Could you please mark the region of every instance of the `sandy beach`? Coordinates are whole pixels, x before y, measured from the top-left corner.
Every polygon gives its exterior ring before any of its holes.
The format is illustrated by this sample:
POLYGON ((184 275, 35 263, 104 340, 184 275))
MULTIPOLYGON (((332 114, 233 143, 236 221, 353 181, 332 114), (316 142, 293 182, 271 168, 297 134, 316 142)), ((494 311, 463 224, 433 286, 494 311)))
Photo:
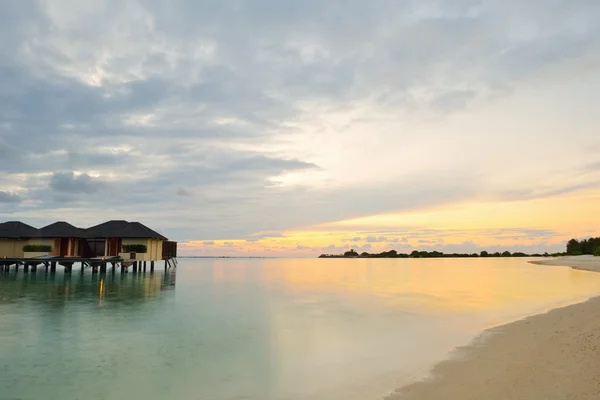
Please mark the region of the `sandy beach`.
MULTIPOLYGON (((435 366, 430 379, 412 384, 387 397, 387 400, 520 400, 600 400, 600 298, 594 298, 584 303, 572 305, 489 330, 468 347, 457 350, 453 358, 435 366)), ((535 261, 536 264, 565 266, 587 270, 600 271, 600 257, 577 256, 535 261)))
POLYGON ((600 272, 600 257, 596 257, 589 255, 583 255, 581 256, 570 256, 551 258, 535 261, 531 261, 531 263, 541 265, 564 266, 582 270, 586 270, 591 271, 600 272))

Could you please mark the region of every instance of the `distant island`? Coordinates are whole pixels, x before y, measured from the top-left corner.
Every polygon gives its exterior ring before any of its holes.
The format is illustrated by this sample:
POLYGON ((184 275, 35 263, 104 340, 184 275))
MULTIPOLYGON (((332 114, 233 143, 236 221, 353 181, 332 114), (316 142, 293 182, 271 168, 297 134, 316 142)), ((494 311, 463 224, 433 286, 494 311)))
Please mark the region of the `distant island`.
POLYGON ((359 253, 352 249, 341 254, 322 254, 318 258, 477 258, 481 257, 485 258, 504 257, 555 257, 571 255, 595 255, 600 256, 600 237, 580 240, 572 239, 568 242, 566 252, 552 253, 540 253, 528 254, 521 252, 516 252, 512 253, 508 251, 491 253, 487 251, 482 251, 479 253, 445 253, 438 251, 413 251, 409 254, 405 253, 399 253, 395 250, 391 250, 379 253, 371 253, 365 252, 359 253))
POLYGON ((520 252, 511 253, 509 251, 490 253, 483 251, 479 253, 445 253, 438 251, 413 251, 409 254, 405 253, 399 253, 395 250, 391 250, 379 253, 372 253, 362 252, 360 254, 353 249, 342 254, 323 254, 318 257, 321 258, 465 258, 494 257, 544 257, 566 255, 566 253, 557 253, 551 254, 547 253, 541 254, 528 254, 520 252))

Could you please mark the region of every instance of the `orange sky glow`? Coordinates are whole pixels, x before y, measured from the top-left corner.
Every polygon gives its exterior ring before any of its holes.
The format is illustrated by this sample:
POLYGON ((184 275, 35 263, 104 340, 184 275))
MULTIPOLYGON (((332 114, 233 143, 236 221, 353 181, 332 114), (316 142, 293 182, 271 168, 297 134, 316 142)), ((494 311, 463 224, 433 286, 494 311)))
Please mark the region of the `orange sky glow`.
POLYGON ((562 196, 520 201, 487 201, 464 203, 437 208, 417 210, 411 212, 384 214, 352 219, 261 235, 255 240, 216 240, 192 241, 182 244, 184 253, 198 255, 234 255, 281 256, 285 255, 310 256, 325 253, 336 254, 351 248, 361 251, 378 252, 394 249, 400 252, 409 252, 416 249, 431 250, 435 249, 449 252, 460 251, 478 251, 482 249, 520 249, 533 252, 562 251, 567 240, 573 237, 585 237, 595 235, 600 224, 600 191, 585 191, 562 196))

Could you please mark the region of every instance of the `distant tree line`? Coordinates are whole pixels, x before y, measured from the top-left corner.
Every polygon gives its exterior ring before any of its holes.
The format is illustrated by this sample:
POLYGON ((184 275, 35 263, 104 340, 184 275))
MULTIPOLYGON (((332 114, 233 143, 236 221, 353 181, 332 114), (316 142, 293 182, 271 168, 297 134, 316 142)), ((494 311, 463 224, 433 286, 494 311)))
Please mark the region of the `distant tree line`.
POLYGON ((353 249, 342 254, 337 255, 333 254, 322 254, 318 258, 472 258, 481 257, 485 258, 502 257, 553 257, 569 255, 591 255, 600 256, 600 237, 595 238, 583 239, 582 240, 572 239, 567 242, 566 252, 562 253, 541 253, 528 254, 521 252, 516 252, 512 253, 508 251, 489 253, 486 250, 479 253, 445 253, 437 251, 413 251, 409 254, 405 253, 399 253, 395 250, 391 250, 378 253, 372 253, 364 252, 360 254, 353 249))
POLYGON ((551 254, 547 253, 539 254, 541 253, 529 254, 521 252, 516 252, 512 253, 508 251, 489 253, 486 251, 482 251, 479 253, 445 253, 437 251, 413 251, 409 254, 405 253, 399 253, 395 250, 391 250, 379 253, 370 253, 364 252, 360 254, 353 249, 351 250, 339 255, 331 254, 323 254, 318 257, 321 258, 476 258, 481 257, 485 258, 504 257, 546 257, 564 255, 564 253, 555 253, 551 254))
POLYGON ((583 239, 582 240, 572 239, 567 243, 567 255, 592 255, 600 256, 600 236, 595 238, 583 239))

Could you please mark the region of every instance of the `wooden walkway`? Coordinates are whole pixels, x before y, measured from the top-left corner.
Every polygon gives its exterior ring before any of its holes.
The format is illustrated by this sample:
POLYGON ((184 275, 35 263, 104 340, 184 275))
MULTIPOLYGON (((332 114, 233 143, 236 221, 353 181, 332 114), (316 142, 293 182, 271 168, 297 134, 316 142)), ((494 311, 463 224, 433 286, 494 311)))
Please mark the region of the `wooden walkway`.
MULTIPOLYGON (((21 266, 27 274, 30 270, 35 273, 38 268, 44 268, 47 272, 49 269, 51 273, 55 273, 58 265, 64 266, 64 273, 71 273, 75 263, 81 263, 81 274, 87 268, 91 268, 93 273, 106 273, 109 267, 114 274, 116 268, 120 268, 122 273, 128 272, 128 268, 132 267, 133 272, 146 272, 148 266, 152 274, 155 268, 155 263, 160 261, 145 261, 125 260, 119 257, 96 257, 92 258, 72 257, 48 256, 28 258, 0 258, 0 271, 8 272, 12 268, 17 272, 21 266)), ((176 267, 178 263, 176 258, 163 259, 165 271, 169 268, 176 267)))

